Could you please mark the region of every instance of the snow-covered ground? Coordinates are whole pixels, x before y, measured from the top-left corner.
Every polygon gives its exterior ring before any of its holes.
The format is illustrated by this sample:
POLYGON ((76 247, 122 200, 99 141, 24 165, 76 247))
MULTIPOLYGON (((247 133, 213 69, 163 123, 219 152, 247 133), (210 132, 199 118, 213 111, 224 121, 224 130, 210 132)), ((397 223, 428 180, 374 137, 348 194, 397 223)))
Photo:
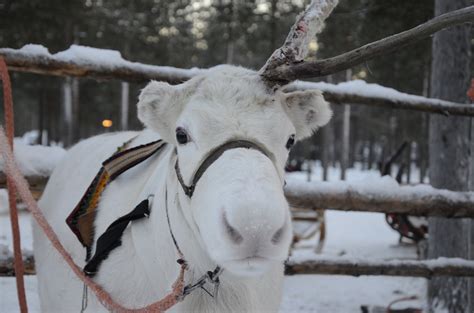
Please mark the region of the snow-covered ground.
MULTIPOLYGON (((424 304, 426 288, 426 280, 418 278, 380 277, 355 277, 320 275, 298 275, 285 278, 284 297, 280 312, 343 312, 360 312, 360 305, 377 305, 386 306, 394 300, 409 296, 416 295, 420 299, 410 302, 402 302, 399 306, 415 306, 420 307, 424 304)), ((398 235, 386 225, 383 214, 327 211, 327 237, 322 256, 333 256, 386 259, 401 258, 416 258, 415 247, 398 244, 398 235)), ((14 278, 0 278, 0 311, 6 313, 13 313, 18 311, 14 278)), ((35 276, 28 276, 26 282, 30 312, 39 312, 39 303, 35 276)), ((30 216, 26 213, 21 213, 22 240, 24 249, 32 249, 32 242, 30 216)), ((0 245, 9 245, 11 237, 8 217, 0 214, 0 245)), ((307 256, 313 253, 309 242, 301 244, 294 254, 307 256)), ((74 313, 80 308, 73 308, 74 313)))

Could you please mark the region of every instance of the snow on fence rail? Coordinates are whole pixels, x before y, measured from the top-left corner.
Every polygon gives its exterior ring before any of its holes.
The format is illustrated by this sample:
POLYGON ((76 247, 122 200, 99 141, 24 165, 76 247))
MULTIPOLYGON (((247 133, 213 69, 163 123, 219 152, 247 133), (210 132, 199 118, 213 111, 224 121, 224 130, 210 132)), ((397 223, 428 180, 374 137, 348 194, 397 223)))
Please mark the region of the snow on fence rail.
MULTIPOLYGON (((413 260, 400 260, 378 261, 359 259, 352 259, 341 257, 322 257, 318 256, 310 259, 296 260, 290 259, 285 266, 285 275, 315 274, 336 275, 363 276, 372 275, 421 277, 430 278, 436 276, 455 276, 474 277, 474 261, 457 258, 441 258, 430 260, 417 261, 413 260)), ((13 262, 13 258, 8 258, 0 259, 0 277, 9 276, 14 276, 13 262)), ((24 253, 25 269, 25 275, 35 275, 35 270, 34 256, 30 253, 24 253)))
POLYGON ((357 183, 341 181, 333 182, 304 182, 292 179, 288 180, 285 190, 285 194, 290 204, 295 207, 305 208, 326 209, 345 211, 361 211, 385 213, 403 213, 416 216, 438 216, 456 218, 467 217, 474 218, 474 192, 457 192, 446 190, 436 189, 428 185, 400 186, 391 176, 385 176, 378 179, 366 180, 357 183))
MULTIPOLYGON (((26 176, 32 192, 37 199, 41 194, 48 180, 49 176, 55 167, 64 156, 66 153, 65 149, 55 146, 29 145, 25 143, 23 139, 19 138, 15 138, 14 146, 16 161, 21 170, 22 174, 26 176)), ((6 188, 6 176, 3 171, 3 159, 0 157, 0 188, 6 188)))
POLYGON ((85 77, 103 80, 116 79, 131 82, 142 83, 151 80, 155 80, 166 81, 170 83, 179 83, 187 80, 205 70, 195 69, 180 69, 172 67, 148 65, 124 60, 118 51, 73 45, 67 50, 54 54, 50 54, 47 48, 40 45, 32 44, 28 44, 20 49, 0 48, 0 55, 4 57, 9 69, 14 71, 27 72, 46 75, 85 77))
MULTIPOLYGON (((207 71, 203 69, 182 69, 171 67, 149 65, 125 60, 118 51, 102 49, 73 45, 67 50, 51 55, 46 47, 29 44, 20 49, 0 48, 0 56, 3 56, 10 70, 47 75, 84 77, 98 79, 115 79, 124 81, 142 83, 151 80, 166 81, 173 84, 185 81, 198 74, 207 71)), ((374 84, 367 84, 361 81, 357 81, 336 85, 324 83, 296 82, 288 86, 289 89, 318 89, 322 90, 326 99, 330 102, 336 104, 366 105, 377 107, 392 108, 412 110, 449 115, 459 115, 474 116, 474 106, 401 93, 393 89, 384 87, 374 84)))

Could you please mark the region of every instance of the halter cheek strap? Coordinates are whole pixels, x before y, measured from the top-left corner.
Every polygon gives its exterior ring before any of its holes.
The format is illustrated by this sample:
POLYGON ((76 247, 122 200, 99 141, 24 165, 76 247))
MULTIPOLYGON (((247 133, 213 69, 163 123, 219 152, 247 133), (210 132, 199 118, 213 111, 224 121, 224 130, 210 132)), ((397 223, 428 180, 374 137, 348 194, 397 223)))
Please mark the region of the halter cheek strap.
POLYGON ((197 183, 205 172, 224 152, 228 150, 240 148, 253 149, 260 152, 269 158, 270 158, 269 153, 263 148, 257 144, 251 141, 245 140, 233 140, 225 143, 219 146, 212 150, 203 161, 195 173, 192 180, 191 185, 186 185, 183 179, 179 166, 178 160, 176 160, 175 167, 176 174, 179 182, 182 187, 185 194, 190 198, 191 198, 194 192, 197 183))

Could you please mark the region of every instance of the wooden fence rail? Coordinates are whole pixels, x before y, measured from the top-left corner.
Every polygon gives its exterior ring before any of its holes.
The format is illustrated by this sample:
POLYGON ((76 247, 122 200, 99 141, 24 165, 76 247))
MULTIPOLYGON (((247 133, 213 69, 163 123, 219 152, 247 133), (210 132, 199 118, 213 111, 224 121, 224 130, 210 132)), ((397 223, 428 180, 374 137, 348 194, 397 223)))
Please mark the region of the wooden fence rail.
POLYGON ((401 186, 394 184, 389 188, 379 188, 373 185, 369 186, 363 184, 357 185, 341 182, 318 182, 293 184, 289 182, 285 189, 286 198, 292 206, 300 208, 315 208, 345 211, 359 211, 385 213, 402 213, 417 216, 433 216, 457 218, 474 218, 474 192, 457 192, 435 189, 428 186, 401 186))
POLYGON ((319 259, 296 262, 292 261, 287 263, 285 271, 286 275, 305 274, 349 275, 352 276, 375 275, 421 277, 430 278, 436 276, 457 276, 474 277, 474 261, 454 258, 442 258, 434 260, 413 261, 405 260, 376 261, 368 260, 349 260, 333 258, 328 259, 318 258, 319 259))
MULTIPOLYGON (((336 275, 361 276, 400 276, 421 277, 430 278, 436 276, 445 276, 474 277, 474 261, 454 258, 442 258, 434 260, 425 260, 421 261, 409 260, 374 261, 370 260, 355 260, 340 258, 323 258, 319 256, 315 260, 295 261, 288 261, 285 267, 285 274, 290 275, 313 274, 336 275)), ((0 277, 14 276, 13 261, 12 257, 7 259, 0 259, 0 277)), ((25 262, 25 275, 35 275, 35 266, 34 257, 30 254, 24 254, 25 262)))
MULTIPOLYGON (((103 64, 93 59, 87 60, 82 59, 74 60, 65 60, 45 52, 19 50, 7 48, 0 48, 0 56, 3 56, 10 70, 15 71, 57 76, 70 76, 103 80, 118 80, 139 83, 144 83, 151 80, 165 81, 174 84, 185 81, 198 74, 207 71, 204 69, 183 69, 164 66, 157 66, 120 60, 113 64, 103 64)), ((474 106, 437 99, 432 99, 420 97, 407 97, 406 93, 401 97, 384 97, 327 88, 317 84, 305 83, 295 83, 287 88, 306 89, 320 89, 328 101, 334 104, 364 105, 375 107, 403 109, 450 115, 457 115, 474 116, 474 106)))
MULTIPOLYGON (((435 189, 428 186, 399 186, 395 184, 391 189, 381 190, 376 189, 372 190, 364 185, 357 185, 341 182, 320 182, 302 183, 289 180, 285 190, 285 194, 291 206, 304 209, 322 209, 344 211, 353 211, 387 213, 402 213, 417 216, 435 216, 457 218, 474 218, 474 192, 457 192, 435 189)), ((37 199, 42 191, 47 181, 47 177, 34 176, 27 179, 37 199)), ((0 188, 6 188, 4 174, 0 172, 0 188)))

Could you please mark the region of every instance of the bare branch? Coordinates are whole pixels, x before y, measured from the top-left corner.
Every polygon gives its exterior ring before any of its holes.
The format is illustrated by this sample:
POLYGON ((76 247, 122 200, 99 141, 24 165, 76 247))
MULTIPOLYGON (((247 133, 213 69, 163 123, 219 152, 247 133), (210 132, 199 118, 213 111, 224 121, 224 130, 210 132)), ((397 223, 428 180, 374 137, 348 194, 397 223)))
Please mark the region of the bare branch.
POLYGON ((397 50, 425 38, 442 29, 465 23, 474 21, 474 6, 470 6, 465 8, 457 10, 438 16, 423 24, 411 29, 368 44, 356 49, 331 58, 310 62, 304 62, 287 64, 283 64, 273 68, 269 68, 262 74, 267 80, 282 81, 290 82, 299 79, 319 77, 335 73, 347 69, 371 59, 377 56, 397 50))
MULTIPOLYGON (((281 65, 302 62, 307 55, 310 41, 314 38, 317 33, 321 32, 325 20, 336 6, 338 4, 338 0, 313 0, 307 7, 297 18, 295 23, 292 27, 282 47, 276 49, 259 72, 263 77, 267 77, 266 73, 281 65)), ((282 80, 283 85, 288 82, 285 79, 281 80, 274 77, 266 82, 271 86, 275 85, 282 80)))
POLYGON ((431 260, 416 261, 406 260, 375 261, 363 260, 350 260, 342 258, 318 258, 314 260, 291 261, 286 264, 285 275, 306 274, 315 274, 350 275, 354 276, 371 275, 405 276, 430 278, 434 276, 457 276, 474 277, 474 262, 467 260, 455 258, 442 258, 431 260))

